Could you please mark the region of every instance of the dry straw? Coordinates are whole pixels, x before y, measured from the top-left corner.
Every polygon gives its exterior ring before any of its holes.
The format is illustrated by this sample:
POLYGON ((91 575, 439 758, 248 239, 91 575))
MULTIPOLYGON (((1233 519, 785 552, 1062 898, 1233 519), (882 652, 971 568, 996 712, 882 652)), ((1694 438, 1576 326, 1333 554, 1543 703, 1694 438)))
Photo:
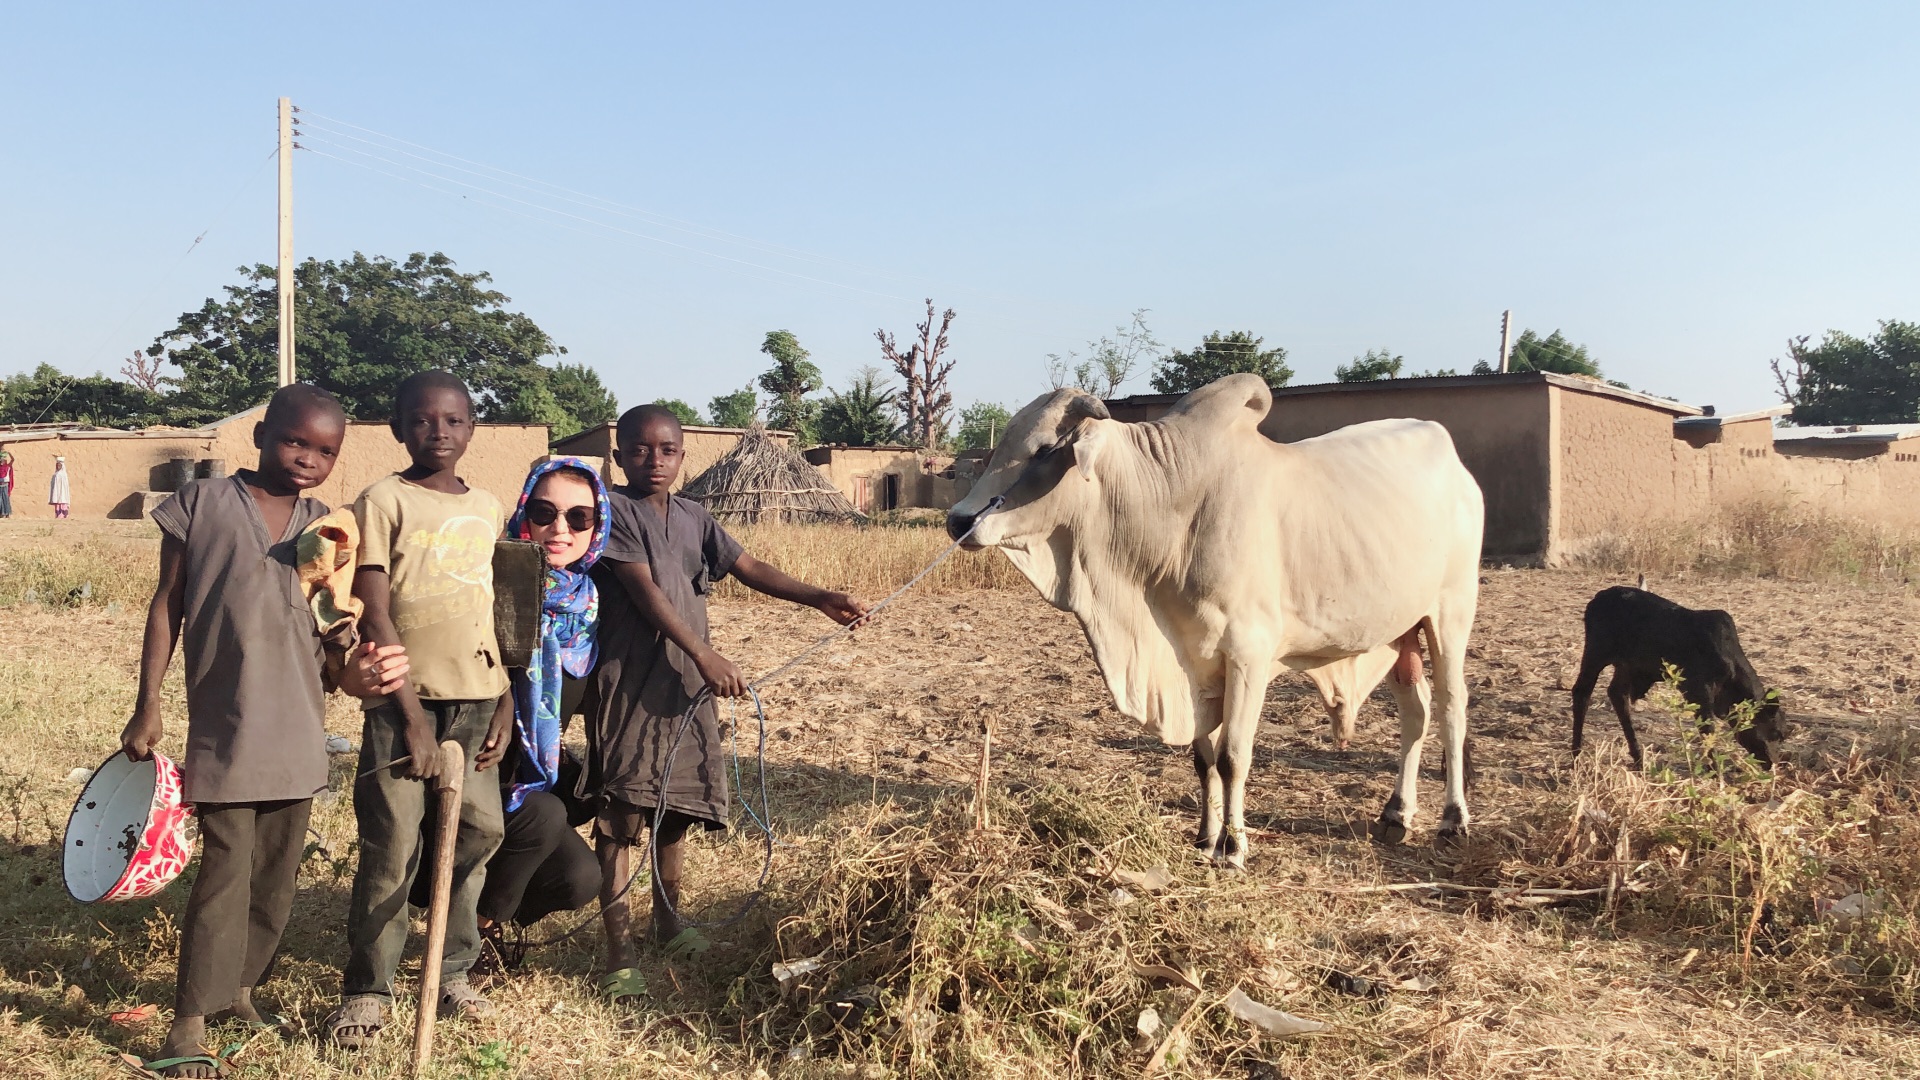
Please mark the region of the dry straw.
POLYGON ((684 487, 680 494, 702 504, 720 522, 730 525, 766 522, 822 524, 862 522, 865 517, 813 466, 798 453, 771 440, 762 424, 754 423, 727 453, 684 487))

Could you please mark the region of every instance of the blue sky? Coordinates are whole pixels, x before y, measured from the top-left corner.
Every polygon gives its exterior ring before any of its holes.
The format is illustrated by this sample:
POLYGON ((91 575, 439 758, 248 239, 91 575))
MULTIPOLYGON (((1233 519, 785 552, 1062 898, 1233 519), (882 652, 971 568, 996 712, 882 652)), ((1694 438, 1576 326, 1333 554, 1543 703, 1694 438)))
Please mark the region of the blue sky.
POLYGON ((1920 65, 1910 62, 1920 10, 1912 5, 1226 5, 387 5, 12 5, 0 20, 0 374, 48 361, 70 371, 107 370, 274 248, 273 100, 287 94, 304 110, 312 152, 296 155, 297 251, 304 258, 442 250, 501 289, 630 404, 664 395, 703 403, 758 373, 766 330, 793 329, 834 384, 878 358, 874 328, 909 334, 926 295, 954 308, 955 396, 1020 404, 1045 388, 1044 355, 1077 347, 1143 306, 1162 341, 1189 348, 1210 330, 1248 329, 1288 349, 1299 381, 1318 381, 1368 347, 1390 347, 1415 368, 1466 367, 1496 351, 1499 311, 1588 345, 1612 378, 1722 410, 1770 403, 1768 362, 1791 336, 1920 317, 1920 220, 1914 212, 1920 65))

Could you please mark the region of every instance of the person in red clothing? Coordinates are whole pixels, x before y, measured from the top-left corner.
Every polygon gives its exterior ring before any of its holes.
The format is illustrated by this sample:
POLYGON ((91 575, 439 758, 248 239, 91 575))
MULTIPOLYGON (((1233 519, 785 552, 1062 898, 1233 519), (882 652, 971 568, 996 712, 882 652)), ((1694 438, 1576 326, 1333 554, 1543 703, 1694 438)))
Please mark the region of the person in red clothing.
POLYGON ((11 517, 11 495, 14 485, 13 457, 9 451, 0 450, 0 520, 11 517))

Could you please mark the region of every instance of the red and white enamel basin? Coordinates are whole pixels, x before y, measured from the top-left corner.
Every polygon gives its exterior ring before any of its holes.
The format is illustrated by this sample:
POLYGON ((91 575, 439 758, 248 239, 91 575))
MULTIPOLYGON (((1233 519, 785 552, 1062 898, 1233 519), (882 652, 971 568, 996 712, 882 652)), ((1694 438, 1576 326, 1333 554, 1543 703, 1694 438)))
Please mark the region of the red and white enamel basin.
POLYGON ((193 851, 185 828, 190 811, 181 802, 181 773, 173 761, 156 751, 145 761, 131 761, 123 752, 115 752, 94 773, 75 804, 67 825, 64 847, 65 888, 73 898, 84 903, 139 899, 155 895, 183 871, 193 851))

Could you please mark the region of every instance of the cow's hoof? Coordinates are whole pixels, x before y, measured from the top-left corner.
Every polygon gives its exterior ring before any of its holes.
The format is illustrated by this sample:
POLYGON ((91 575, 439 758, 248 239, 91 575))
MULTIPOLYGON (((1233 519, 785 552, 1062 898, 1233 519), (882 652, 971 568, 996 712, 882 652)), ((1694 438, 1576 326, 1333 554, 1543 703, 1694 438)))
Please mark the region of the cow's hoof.
POLYGON ((1436 845, 1445 847, 1459 845, 1467 839, 1470 830, 1465 826, 1442 826, 1436 833, 1436 845))
POLYGON ((1218 837, 1209 837, 1203 834, 1197 834, 1191 845, 1196 850, 1210 857, 1219 845, 1218 837))
POLYGON ((1403 844, 1409 831, 1402 822, 1380 819, 1369 825, 1369 834, 1373 840, 1387 846, 1397 846, 1403 844))

